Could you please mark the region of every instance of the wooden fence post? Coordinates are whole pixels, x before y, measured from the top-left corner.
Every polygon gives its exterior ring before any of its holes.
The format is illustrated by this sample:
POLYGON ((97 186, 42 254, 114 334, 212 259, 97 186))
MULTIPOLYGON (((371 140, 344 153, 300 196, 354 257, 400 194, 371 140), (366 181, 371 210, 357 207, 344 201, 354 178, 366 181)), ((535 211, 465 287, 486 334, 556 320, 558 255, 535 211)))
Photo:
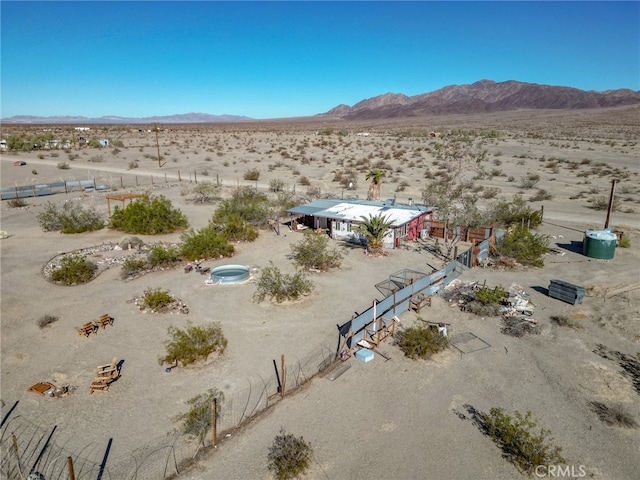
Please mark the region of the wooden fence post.
POLYGON ((120 180, 121 188, 124 188, 123 182, 123 178, 121 175, 120 180))
POLYGON ((181 177, 180 170, 178 170, 178 177, 180 183, 181 181, 181 177))
POLYGON ((217 399, 214 397, 212 401, 211 410, 212 437, 212 446, 216 447, 217 441, 217 420, 216 416, 217 406, 217 399))

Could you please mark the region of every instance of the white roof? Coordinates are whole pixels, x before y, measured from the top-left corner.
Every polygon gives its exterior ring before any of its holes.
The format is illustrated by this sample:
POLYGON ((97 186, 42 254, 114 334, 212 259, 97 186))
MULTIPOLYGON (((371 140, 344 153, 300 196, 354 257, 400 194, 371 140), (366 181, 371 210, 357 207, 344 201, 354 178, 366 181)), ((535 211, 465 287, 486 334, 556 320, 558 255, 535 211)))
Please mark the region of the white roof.
POLYGON ((362 222, 362 217, 368 218, 377 216, 381 214, 386 217, 393 227, 396 227, 404 224, 426 212, 417 208, 409 208, 405 207, 399 208, 391 206, 380 206, 349 203, 341 203, 314 214, 320 216, 339 219, 346 221, 357 222, 362 222))

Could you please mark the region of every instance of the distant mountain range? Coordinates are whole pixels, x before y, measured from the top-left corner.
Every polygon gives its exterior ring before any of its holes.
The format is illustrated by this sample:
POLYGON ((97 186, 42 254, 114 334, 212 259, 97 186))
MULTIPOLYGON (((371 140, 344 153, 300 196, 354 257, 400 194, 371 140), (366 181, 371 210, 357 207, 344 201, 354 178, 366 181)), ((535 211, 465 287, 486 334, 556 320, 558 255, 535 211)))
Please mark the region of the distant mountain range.
MULTIPOLYGON (((399 93, 388 93, 360 101, 352 106, 341 104, 326 112, 315 117, 330 117, 351 120, 358 120, 419 117, 442 114, 468 114, 505 111, 520 109, 580 109, 640 104, 640 91, 622 89, 602 91, 586 91, 570 87, 542 85, 516 81, 497 82, 490 80, 481 80, 472 84, 447 86, 429 93, 410 96, 399 93)), ((187 113, 173 115, 138 118, 107 116, 96 118, 90 118, 79 116, 17 116, 1 119, 2 123, 22 124, 169 124, 214 123, 254 121, 251 117, 231 115, 212 115, 204 113, 187 113)))
POLYGON ((253 119, 249 117, 232 115, 212 115, 204 113, 187 113, 164 116, 160 116, 137 118, 113 116, 105 116, 97 118, 89 118, 81 116, 53 116, 45 117, 20 115, 1 119, 0 121, 4 123, 21 124, 152 124, 156 123, 165 124, 215 123, 252 121, 253 119))
POLYGON ((389 93, 363 100, 352 106, 340 105, 321 115, 337 117, 350 120, 371 119, 403 118, 443 114, 465 114, 503 111, 521 109, 580 109, 640 104, 640 92, 627 89, 610 90, 601 92, 587 91, 569 87, 543 85, 514 81, 497 82, 489 80, 482 80, 472 84, 448 86, 432 92, 411 96, 398 93, 389 93))

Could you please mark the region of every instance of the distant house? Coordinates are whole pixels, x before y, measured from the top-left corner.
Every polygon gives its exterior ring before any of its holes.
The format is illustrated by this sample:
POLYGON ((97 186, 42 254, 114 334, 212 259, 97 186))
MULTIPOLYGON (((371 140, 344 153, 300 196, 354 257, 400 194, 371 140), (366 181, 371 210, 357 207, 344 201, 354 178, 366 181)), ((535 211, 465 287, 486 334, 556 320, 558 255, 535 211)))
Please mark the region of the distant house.
POLYGON ((7 141, 3 139, 1 140, 0 141, 0 150, 7 150, 7 141))
POLYGON ((402 241, 411 241, 424 236, 433 217, 434 207, 410 204, 397 204, 393 199, 383 202, 349 199, 321 199, 286 210, 292 218, 292 225, 298 225, 297 230, 308 228, 317 229, 325 229, 332 238, 353 241, 361 241, 361 235, 354 230, 354 225, 362 222, 363 218, 375 217, 381 214, 391 222, 391 227, 385 236, 384 241, 385 247, 390 248, 398 247, 402 241))
POLYGON ((99 142, 102 147, 108 147, 110 143, 108 139, 106 139, 102 138, 104 139, 99 139, 99 142))

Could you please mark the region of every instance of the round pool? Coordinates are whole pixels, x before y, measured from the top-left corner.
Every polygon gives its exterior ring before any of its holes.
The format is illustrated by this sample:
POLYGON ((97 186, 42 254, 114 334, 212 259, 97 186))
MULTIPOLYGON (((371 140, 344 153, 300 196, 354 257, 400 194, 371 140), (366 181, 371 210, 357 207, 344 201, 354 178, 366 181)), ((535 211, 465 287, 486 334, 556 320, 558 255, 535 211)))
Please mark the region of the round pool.
POLYGON ((240 284, 250 279, 250 267, 242 265, 225 265, 223 266, 217 267, 211 270, 210 277, 207 281, 207 284, 240 284))

